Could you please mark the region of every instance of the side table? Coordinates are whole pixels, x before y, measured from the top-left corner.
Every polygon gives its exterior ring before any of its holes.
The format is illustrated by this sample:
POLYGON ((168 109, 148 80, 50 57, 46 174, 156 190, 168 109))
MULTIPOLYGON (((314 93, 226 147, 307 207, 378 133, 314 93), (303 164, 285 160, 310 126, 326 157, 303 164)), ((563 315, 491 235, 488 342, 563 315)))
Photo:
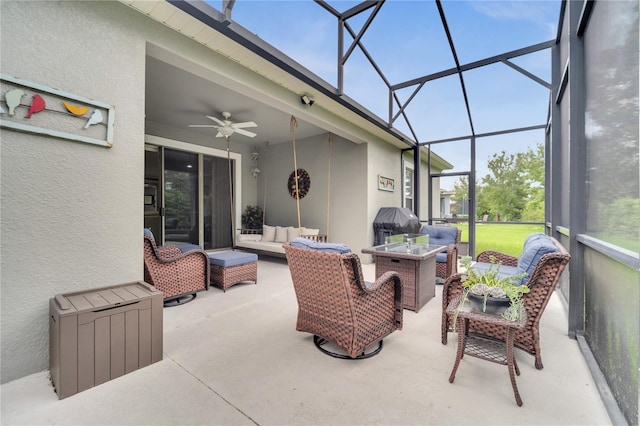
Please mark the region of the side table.
MULTIPOLYGON (((457 318, 456 327, 458 335, 458 345, 456 359, 448 382, 453 383, 460 361, 465 354, 475 357, 507 366, 517 405, 522 407, 522 401, 516 383, 515 375, 521 375, 514 354, 514 338, 516 330, 524 328, 526 323, 526 313, 520 321, 510 321, 498 315, 492 315, 477 311, 471 306, 469 302, 465 302, 464 306, 457 312, 457 318), (506 342, 478 335, 468 334, 468 320, 484 322, 499 326, 504 326, 506 330, 506 342)), ((460 302, 460 297, 455 297, 447 307, 446 312, 451 315, 456 315, 456 310, 460 302)))
POLYGON ((393 243, 362 249, 362 253, 374 255, 376 270, 376 279, 388 271, 395 271, 400 275, 403 286, 403 307, 417 312, 429 301, 435 297, 436 273, 436 254, 446 250, 447 246, 398 243, 393 243))

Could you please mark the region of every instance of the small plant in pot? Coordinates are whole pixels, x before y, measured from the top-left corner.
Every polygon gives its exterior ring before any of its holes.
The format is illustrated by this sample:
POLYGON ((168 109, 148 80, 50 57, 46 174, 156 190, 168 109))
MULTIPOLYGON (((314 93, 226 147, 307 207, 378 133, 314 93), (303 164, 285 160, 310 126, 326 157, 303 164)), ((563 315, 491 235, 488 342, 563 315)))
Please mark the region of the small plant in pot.
POLYGON ((242 215, 242 227, 245 229, 249 229, 253 230, 262 229, 263 221, 263 212, 262 208, 256 205, 255 206, 247 205, 242 215))
POLYGON ((530 291, 528 286, 519 284, 521 280, 527 273, 499 276, 499 265, 493 255, 490 259, 491 265, 483 271, 479 272, 471 268, 471 257, 464 257, 461 261, 461 265, 467 270, 463 275, 463 283, 464 291, 460 306, 461 308, 467 299, 478 311, 493 314, 501 314, 503 318, 514 321, 520 320, 524 313, 524 304, 522 296, 530 291))

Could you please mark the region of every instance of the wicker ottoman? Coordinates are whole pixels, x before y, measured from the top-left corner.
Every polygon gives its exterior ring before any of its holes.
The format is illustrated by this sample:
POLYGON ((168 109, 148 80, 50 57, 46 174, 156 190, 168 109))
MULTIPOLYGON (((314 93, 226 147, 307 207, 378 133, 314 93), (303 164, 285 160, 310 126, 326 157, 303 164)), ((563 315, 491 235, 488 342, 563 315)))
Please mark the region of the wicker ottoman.
POLYGON ((210 284, 221 288, 225 291, 230 287, 238 283, 245 281, 254 281, 257 285, 257 265, 258 255, 251 253, 247 253, 232 251, 209 253, 209 258, 211 270, 210 277, 210 284))

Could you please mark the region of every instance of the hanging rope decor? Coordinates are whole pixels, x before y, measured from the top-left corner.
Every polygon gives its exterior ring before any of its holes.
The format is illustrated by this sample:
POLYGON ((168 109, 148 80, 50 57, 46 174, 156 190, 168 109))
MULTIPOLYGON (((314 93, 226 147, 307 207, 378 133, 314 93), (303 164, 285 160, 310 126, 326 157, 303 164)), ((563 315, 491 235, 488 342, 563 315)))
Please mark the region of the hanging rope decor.
MULTIPOLYGON (((295 118, 292 114, 290 121, 290 130, 292 138, 293 150, 294 165, 295 187, 295 191, 296 195, 299 195, 298 179, 297 156, 296 149, 295 132, 295 128, 298 126, 295 118)), ((298 219, 298 227, 301 233, 300 201, 300 197, 296 196, 297 215, 298 219)))
POLYGON ((235 236, 234 213, 233 190, 231 165, 230 152, 230 136, 226 136, 227 145, 228 167, 229 188, 230 210, 231 225, 231 229, 232 249, 236 248, 235 247, 235 236))
POLYGON ((330 198, 331 176, 331 163, 333 139, 333 134, 329 132, 328 143, 329 147, 328 158, 328 168, 327 191, 327 209, 326 216, 327 220, 326 229, 326 235, 327 241, 329 241, 330 229, 330 198))

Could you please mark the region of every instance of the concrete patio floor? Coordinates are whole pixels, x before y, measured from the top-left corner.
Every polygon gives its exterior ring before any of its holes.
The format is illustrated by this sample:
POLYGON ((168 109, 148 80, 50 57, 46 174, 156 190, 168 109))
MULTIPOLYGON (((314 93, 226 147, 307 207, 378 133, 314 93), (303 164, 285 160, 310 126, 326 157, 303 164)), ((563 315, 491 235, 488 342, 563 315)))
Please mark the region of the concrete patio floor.
MULTIPOLYGON (((436 297, 417 313, 404 310, 404 329, 386 338, 381 353, 373 358, 355 361, 334 359, 317 351, 309 334, 295 332, 297 305, 287 265, 282 259, 259 260, 257 286, 251 283, 235 285, 225 293, 216 288, 200 293, 194 301, 182 306, 164 309, 164 360, 62 400, 58 400, 46 370, 1 386, 1 424, 6 425, 178 425, 201 424, 224 425, 393 425, 469 424, 507 425, 605 425, 611 423, 576 341, 568 338, 566 313, 558 296, 553 296, 541 322, 542 355, 545 369, 535 370, 533 356, 517 349, 516 356, 521 372, 517 382, 524 405, 516 406, 506 367, 470 357, 463 357, 453 385, 447 381, 455 358, 457 338, 451 335, 447 346, 440 344, 441 286, 437 286, 436 297)), ((373 281, 375 265, 362 265, 365 278, 373 281)))

